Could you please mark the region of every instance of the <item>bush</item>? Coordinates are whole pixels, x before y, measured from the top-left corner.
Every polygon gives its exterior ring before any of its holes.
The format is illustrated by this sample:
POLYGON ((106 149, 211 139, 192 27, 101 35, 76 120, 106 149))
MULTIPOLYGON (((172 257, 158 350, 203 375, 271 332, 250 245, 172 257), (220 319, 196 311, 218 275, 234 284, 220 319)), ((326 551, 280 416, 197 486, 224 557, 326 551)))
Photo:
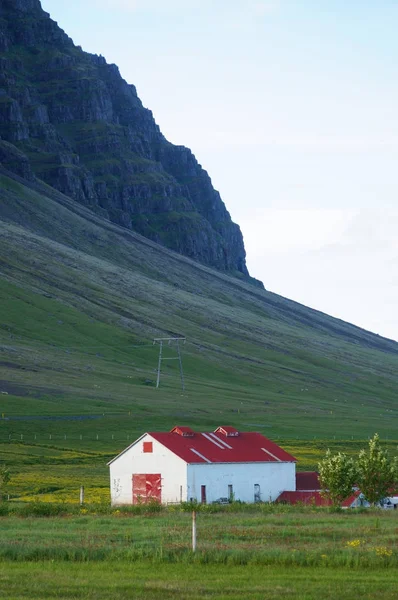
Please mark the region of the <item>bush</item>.
POLYGON ((28 503, 21 507, 18 512, 22 516, 47 517, 60 516, 64 516, 71 513, 71 506, 69 506, 62 504, 47 503, 35 501, 34 502, 28 503))

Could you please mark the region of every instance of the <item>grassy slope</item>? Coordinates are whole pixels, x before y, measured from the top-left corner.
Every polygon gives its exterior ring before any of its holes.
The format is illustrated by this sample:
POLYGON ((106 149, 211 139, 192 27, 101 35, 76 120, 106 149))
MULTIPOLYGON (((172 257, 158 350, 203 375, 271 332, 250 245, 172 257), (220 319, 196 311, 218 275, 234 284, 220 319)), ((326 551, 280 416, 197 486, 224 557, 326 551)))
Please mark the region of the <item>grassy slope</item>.
MULTIPOLYGON (((169 428, 178 423, 210 429, 224 422, 239 428, 261 430, 271 438, 364 438, 378 430, 383 438, 396 436, 397 344, 207 268, 107 222, 44 185, 29 187, 3 173, 0 177, 0 277, 0 411, 7 418, 0 420, 0 441, 17 440, 23 443, 60 446, 96 453, 92 457, 93 469, 145 430, 169 428), (182 334, 188 338, 182 352, 187 391, 181 392, 176 361, 165 361, 160 390, 154 388, 158 349, 152 345, 152 338, 182 334)), ((19 464, 42 464, 33 451, 19 464)), ((59 464, 67 470, 68 458, 62 457, 59 464)), ((172 349, 166 349, 166 356, 173 356, 172 349)))

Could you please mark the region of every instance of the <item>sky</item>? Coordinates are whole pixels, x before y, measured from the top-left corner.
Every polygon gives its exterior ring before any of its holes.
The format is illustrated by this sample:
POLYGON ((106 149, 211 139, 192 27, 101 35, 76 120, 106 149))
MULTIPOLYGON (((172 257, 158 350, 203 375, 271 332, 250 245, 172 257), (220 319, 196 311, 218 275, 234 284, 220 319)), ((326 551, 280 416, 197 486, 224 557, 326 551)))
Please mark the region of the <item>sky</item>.
POLYGON ((396 33, 398 2, 392 0, 201 0, 42 0, 42 5, 77 44, 119 66, 122 76, 136 87, 143 104, 152 110, 156 121, 169 142, 189 147, 209 174, 233 218, 242 228, 250 274, 263 281, 266 289, 398 341, 398 201, 398 119, 398 37, 396 33))

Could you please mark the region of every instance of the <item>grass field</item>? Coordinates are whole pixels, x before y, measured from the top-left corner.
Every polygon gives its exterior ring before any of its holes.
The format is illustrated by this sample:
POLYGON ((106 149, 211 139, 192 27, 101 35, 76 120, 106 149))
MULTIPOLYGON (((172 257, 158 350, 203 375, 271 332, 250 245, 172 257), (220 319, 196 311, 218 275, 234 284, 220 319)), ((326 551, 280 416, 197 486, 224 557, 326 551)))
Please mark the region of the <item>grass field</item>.
MULTIPOLYGON (((52 436, 56 439, 39 441, 16 441, 0 443, 0 460, 7 465, 12 477, 7 489, 12 500, 55 502, 78 502, 80 485, 84 485, 87 502, 109 501, 109 471, 106 463, 129 443, 134 439, 130 433, 130 440, 122 439, 120 432, 113 440, 103 432, 99 436, 99 440, 93 439, 82 439, 78 436, 74 439, 64 439, 62 434, 52 436)), ((298 470, 316 470, 318 461, 324 457, 327 447, 334 451, 343 451, 353 456, 357 455, 360 449, 367 447, 367 440, 287 440, 275 439, 279 444, 298 459, 298 470)), ((389 441, 383 444, 393 456, 398 454, 397 441, 389 441)))
POLYGON ((389 599, 396 598, 396 580, 398 572, 397 515, 395 511, 350 511, 335 513, 322 509, 263 505, 249 508, 218 507, 216 513, 199 512, 198 517, 198 550, 194 555, 190 549, 190 514, 175 508, 153 513, 127 515, 119 510, 107 515, 84 514, 50 518, 2 517, 0 521, 2 532, 0 543, 0 596, 8 599, 93 598, 225 598, 279 598, 310 599, 317 598, 350 599, 355 597, 389 599))
POLYGON ((6 562, 0 563, 0 594, 8 600, 65 600, 76 599, 111 600, 162 600, 166 598, 189 600, 199 600, 203 598, 238 600, 245 598, 252 600, 279 600, 283 598, 291 600, 352 600, 357 597, 367 600, 396 600, 396 570, 381 569, 369 571, 357 570, 296 567, 292 569, 280 567, 217 565, 154 564, 146 562, 91 563, 82 564, 60 563, 56 561, 52 563, 37 563, 23 564, 6 562))
POLYGON ((152 564, 148 562, 88 563, 83 564, 60 563, 55 561, 51 563, 37 563, 23 564, 11 562, 0 563, 0 592, 6 600, 65 600, 76 599, 111 600, 162 600, 166 598, 189 600, 199 600, 203 598, 238 600, 245 598, 252 600, 279 600, 283 598, 291 600, 352 600, 357 597, 367 600, 396 600, 396 570, 379 569, 370 571, 363 569, 349 570, 345 569, 309 568, 298 567, 287 569, 282 567, 219 565, 152 564))

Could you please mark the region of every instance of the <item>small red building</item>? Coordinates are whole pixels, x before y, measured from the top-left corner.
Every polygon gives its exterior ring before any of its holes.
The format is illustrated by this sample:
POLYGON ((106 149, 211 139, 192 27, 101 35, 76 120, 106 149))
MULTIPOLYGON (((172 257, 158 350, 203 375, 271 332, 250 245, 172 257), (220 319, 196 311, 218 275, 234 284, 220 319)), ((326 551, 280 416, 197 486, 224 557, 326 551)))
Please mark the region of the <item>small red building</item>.
MULTIPOLYGON (((300 504, 316 506, 331 506, 332 504, 330 500, 321 495, 321 486, 319 480, 319 474, 316 472, 296 472, 296 491, 285 491, 278 497, 277 502, 288 504, 300 504)), ((358 489, 340 505, 344 508, 352 508, 360 506, 368 506, 369 504, 364 501, 363 496, 358 489)))

